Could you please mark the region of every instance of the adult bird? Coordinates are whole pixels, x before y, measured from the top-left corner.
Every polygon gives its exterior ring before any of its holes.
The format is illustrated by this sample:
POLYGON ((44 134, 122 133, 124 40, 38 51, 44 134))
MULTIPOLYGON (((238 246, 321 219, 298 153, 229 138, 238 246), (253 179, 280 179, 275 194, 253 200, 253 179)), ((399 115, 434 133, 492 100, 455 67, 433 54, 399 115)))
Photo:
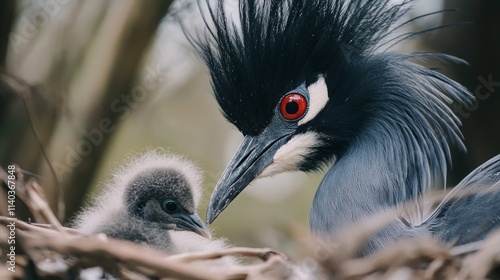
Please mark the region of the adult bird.
POLYGON ((210 240, 211 236, 208 229, 196 213, 196 209, 199 204, 202 190, 200 171, 191 163, 179 157, 157 151, 149 151, 137 157, 133 157, 117 171, 113 175, 112 179, 104 185, 104 192, 95 201, 94 205, 89 206, 76 217, 75 227, 82 232, 90 234, 99 233, 104 233, 111 237, 145 244, 153 248, 169 253, 183 253, 193 251, 203 251, 221 249, 225 247, 223 240, 210 240))
MULTIPOLYGON (((412 0, 395 1, 295 0, 276 1, 240 0, 237 17, 227 12, 225 0, 215 2, 207 1, 208 9, 201 9, 209 34, 192 40, 209 70, 215 97, 226 119, 240 130, 245 139, 221 177, 212 195, 207 214, 207 222, 211 223, 247 185, 257 178, 290 171, 314 171, 333 163, 316 191, 310 214, 310 227, 316 235, 333 235, 376 213, 411 202, 417 215, 423 213, 420 196, 435 185, 444 185, 452 145, 465 150, 459 128, 460 122, 449 106, 454 103, 460 106, 470 105, 473 98, 464 87, 440 73, 415 63, 432 58, 457 62, 462 60, 442 54, 434 53, 399 54, 381 50, 416 34, 393 35, 412 20, 396 25, 412 6, 412 0)), ((482 174, 489 185, 494 186, 494 195, 477 194, 468 199, 458 200, 450 197, 427 219, 413 224, 399 218, 374 239, 367 252, 383 247, 394 238, 436 235, 445 240, 456 238, 445 227, 455 226, 457 236, 486 221, 488 230, 499 225, 499 187, 494 173, 484 174, 484 169, 498 173, 498 157, 470 176, 482 174), (474 209, 476 216, 467 215, 470 207, 474 209), (473 221, 464 221, 459 218, 462 214, 473 221)), ((484 234, 478 234, 462 238, 463 242, 475 240, 484 234)), ((466 179, 460 189, 471 187, 466 179)))

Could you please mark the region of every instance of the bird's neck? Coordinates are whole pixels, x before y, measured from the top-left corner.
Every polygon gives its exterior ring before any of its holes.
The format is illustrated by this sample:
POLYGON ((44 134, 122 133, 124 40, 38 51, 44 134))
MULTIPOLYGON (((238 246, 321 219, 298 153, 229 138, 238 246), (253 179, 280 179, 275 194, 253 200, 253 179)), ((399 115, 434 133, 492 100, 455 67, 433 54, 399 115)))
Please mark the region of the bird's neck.
POLYGON ((421 158, 406 154, 411 152, 411 147, 405 147, 404 133, 392 130, 392 135, 384 132, 389 130, 378 130, 372 129, 370 133, 363 133, 361 137, 355 139, 345 153, 326 174, 316 193, 311 211, 310 224, 312 231, 317 234, 325 233, 330 235, 347 229, 355 223, 378 213, 382 210, 395 206, 404 201, 414 199, 427 188, 426 181, 421 178, 425 167, 421 163, 421 158))

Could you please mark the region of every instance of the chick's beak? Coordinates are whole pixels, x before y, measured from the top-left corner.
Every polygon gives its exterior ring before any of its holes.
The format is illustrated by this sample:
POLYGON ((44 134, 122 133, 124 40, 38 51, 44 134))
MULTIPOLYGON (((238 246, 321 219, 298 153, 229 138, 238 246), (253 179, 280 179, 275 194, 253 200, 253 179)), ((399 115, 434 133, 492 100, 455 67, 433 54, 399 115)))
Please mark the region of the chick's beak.
POLYGON ((199 216, 195 213, 193 214, 185 214, 179 215, 175 217, 174 218, 176 222, 178 229, 183 230, 191 231, 200 235, 206 238, 211 239, 211 234, 209 230, 205 225, 199 216))

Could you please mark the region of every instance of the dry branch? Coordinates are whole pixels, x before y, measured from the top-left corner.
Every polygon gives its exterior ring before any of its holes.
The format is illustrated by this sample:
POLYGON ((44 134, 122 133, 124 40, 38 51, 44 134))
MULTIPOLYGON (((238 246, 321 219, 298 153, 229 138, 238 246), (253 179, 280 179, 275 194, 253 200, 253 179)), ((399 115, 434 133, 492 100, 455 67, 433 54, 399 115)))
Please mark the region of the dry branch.
POLYGON ((278 256, 285 260, 287 259, 286 256, 281 253, 271 249, 261 248, 263 249, 252 248, 248 248, 234 247, 223 251, 213 252, 201 252, 189 253, 177 254, 169 258, 179 260, 186 262, 191 262, 195 261, 204 260, 218 259, 227 256, 243 256, 259 258, 264 261, 268 260, 273 256, 278 256))

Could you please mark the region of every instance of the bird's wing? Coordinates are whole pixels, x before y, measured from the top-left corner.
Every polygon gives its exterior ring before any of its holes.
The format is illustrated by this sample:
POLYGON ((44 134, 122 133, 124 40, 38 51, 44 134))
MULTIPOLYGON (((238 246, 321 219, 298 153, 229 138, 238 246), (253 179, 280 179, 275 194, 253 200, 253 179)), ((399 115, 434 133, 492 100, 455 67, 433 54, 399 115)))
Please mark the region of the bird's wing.
POLYGON ((452 242, 456 244, 462 244, 483 239, 489 233, 496 228, 500 228, 500 155, 497 155, 473 171, 465 178, 449 193, 435 210, 424 223, 427 228, 444 242, 452 242))
POLYGON ((482 165, 472 172, 457 185, 454 189, 466 188, 472 185, 498 185, 500 180, 500 156, 499 154, 482 165))

